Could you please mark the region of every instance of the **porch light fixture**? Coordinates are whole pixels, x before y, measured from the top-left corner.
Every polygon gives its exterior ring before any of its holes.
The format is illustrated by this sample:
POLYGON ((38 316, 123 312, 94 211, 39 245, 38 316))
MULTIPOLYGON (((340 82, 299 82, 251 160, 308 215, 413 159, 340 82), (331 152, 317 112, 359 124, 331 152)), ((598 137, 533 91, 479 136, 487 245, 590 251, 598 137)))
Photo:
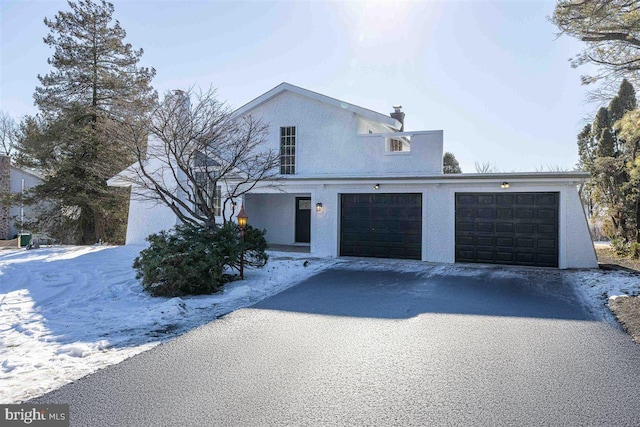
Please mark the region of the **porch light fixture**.
POLYGON ((240 230, 241 249, 240 268, 240 279, 243 280, 244 278, 244 232, 247 225, 248 216, 245 211, 244 207, 244 203, 242 203, 240 210, 237 216, 237 219, 240 230))
POLYGON ((241 230, 244 231, 247 225, 248 216, 247 215, 244 208, 244 204, 242 203, 239 213, 237 214, 237 218, 238 224, 241 230))
POLYGON ((507 182, 503 182, 500 187, 503 189, 508 189, 510 186, 511 185, 507 182))
POLYGON ((316 212, 320 213, 321 211, 322 213, 323 207, 322 203, 316 203, 316 212))
POLYGON ((380 188, 380 184, 376 184, 373 186, 374 190, 378 190, 380 188))

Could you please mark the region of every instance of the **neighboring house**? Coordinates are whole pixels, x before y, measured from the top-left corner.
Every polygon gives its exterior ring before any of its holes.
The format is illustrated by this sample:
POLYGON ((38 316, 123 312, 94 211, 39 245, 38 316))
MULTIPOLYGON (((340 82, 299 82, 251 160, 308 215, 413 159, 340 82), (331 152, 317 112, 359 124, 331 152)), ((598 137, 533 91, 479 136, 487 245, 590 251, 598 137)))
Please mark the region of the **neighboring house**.
MULTIPOLYGON (((404 114, 399 106, 388 116, 283 82, 235 111, 236 117, 253 116, 269 124, 268 146, 281 152, 279 189, 263 185, 245 196, 243 201, 251 226, 267 229, 266 239, 271 244, 306 245, 314 256, 354 256, 413 259, 441 263, 472 262, 574 268, 596 268, 597 263, 587 224, 576 187, 589 176, 583 172, 479 174, 442 174, 443 130, 404 131, 404 114)), ((131 199, 127 236, 127 244, 142 244, 148 234, 176 225, 176 216, 165 206, 131 199)), ((110 185, 131 185, 122 179, 124 172, 109 180, 110 185)))
MULTIPOLYGON (((36 172, 18 168, 12 165, 8 156, 4 155, 0 155, 0 193, 5 194, 18 194, 25 190, 36 186, 42 183, 42 179, 36 172)), ((20 229, 20 220, 33 220, 34 211, 31 207, 15 204, 10 207, 0 206, 0 239, 12 239, 22 231, 28 231, 20 229)))

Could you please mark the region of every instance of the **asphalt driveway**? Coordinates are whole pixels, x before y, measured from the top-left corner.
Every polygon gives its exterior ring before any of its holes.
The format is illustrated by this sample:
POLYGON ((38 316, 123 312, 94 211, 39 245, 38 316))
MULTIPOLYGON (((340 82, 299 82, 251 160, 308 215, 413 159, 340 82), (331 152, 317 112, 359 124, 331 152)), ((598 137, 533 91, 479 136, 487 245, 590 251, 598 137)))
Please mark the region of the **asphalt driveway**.
POLYGON ((38 403, 70 403, 72 425, 102 426, 311 425, 638 425, 640 418, 640 349, 620 330, 596 318, 585 309, 557 270, 457 269, 456 276, 426 267, 423 273, 389 271, 384 269, 361 271, 354 267, 326 271, 253 307, 237 311, 167 343, 32 401, 38 403))

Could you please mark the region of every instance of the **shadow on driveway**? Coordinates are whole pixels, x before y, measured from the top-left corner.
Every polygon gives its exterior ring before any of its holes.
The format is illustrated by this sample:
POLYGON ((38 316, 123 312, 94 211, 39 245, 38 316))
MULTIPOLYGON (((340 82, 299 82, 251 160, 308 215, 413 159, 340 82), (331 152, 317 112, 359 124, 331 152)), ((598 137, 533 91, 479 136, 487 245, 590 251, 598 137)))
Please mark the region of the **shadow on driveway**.
POLYGON ((575 320, 595 320, 576 296, 570 285, 563 282, 561 271, 530 269, 485 269, 460 269, 451 274, 335 269, 325 271, 288 290, 257 304, 253 308, 277 310, 337 316, 395 319, 407 319, 423 313, 437 313, 540 318, 575 320))

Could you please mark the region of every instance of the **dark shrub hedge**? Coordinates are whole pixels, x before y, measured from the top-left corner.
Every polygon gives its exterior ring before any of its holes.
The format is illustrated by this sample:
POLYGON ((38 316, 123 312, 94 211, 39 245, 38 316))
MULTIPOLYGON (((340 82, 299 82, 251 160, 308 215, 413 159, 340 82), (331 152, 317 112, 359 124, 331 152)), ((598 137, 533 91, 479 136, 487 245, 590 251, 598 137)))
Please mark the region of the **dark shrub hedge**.
MULTIPOLYGON (((172 230, 150 235, 147 239, 150 243, 149 247, 143 250, 135 260, 133 266, 137 271, 136 277, 141 280, 145 290, 155 296, 175 297, 175 296, 213 293, 222 289, 225 283, 233 278, 228 274, 228 269, 239 269, 242 250, 239 227, 234 222, 212 227, 185 225, 178 226, 172 230)), ((265 231, 249 227, 245 231, 244 247, 245 253, 245 266, 254 267, 263 267, 269 258, 265 252, 267 244, 264 237, 265 231)))

